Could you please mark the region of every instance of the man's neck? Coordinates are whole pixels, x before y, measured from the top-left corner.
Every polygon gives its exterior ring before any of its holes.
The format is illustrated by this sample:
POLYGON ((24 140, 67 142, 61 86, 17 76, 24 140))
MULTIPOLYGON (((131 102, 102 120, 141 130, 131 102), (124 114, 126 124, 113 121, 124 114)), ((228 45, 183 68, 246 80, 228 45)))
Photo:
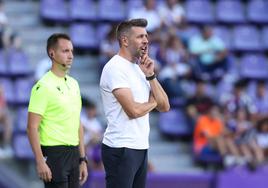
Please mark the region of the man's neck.
POLYGON ((62 71, 64 70, 59 70, 55 68, 52 67, 51 70, 51 72, 57 76, 58 77, 65 77, 67 73, 68 72, 62 71))
POLYGON ((118 55, 126 59, 130 62, 132 63, 136 63, 137 59, 134 57, 127 51, 123 49, 120 49, 118 53, 118 55))

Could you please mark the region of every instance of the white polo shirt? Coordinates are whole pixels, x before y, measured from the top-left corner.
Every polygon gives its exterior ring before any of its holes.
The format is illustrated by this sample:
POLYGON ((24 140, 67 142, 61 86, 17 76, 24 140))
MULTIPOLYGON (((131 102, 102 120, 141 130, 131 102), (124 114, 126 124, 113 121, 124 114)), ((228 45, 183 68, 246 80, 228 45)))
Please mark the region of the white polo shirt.
POLYGON ((130 119, 124 111, 122 107, 115 97, 112 92, 114 89, 121 88, 129 88, 131 91, 135 102, 143 103, 148 102, 150 90, 150 86, 148 81, 146 81, 145 76, 137 64, 132 63, 129 61, 118 55, 115 55, 105 66, 102 72, 100 83, 100 90, 104 107, 105 115, 107 119, 107 127, 104 136, 103 143, 108 146, 117 148, 121 147, 125 147, 133 149, 148 149, 149 145, 149 113, 141 117, 134 119, 130 119))

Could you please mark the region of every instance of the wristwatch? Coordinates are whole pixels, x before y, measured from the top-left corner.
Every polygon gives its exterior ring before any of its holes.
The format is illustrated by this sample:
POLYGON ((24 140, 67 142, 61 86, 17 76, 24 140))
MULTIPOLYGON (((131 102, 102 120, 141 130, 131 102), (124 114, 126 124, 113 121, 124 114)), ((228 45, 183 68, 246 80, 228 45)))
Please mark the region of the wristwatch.
POLYGON ((85 164, 88 164, 88 160, 87 156, 83 156, 85 157, 80 157, 79 159, 79 163, 80 165, 83 161, 87 163, 85 164))
POLYGON ((152 75, 147 77, 146 75, 146 80, 149 81, 150 81, 156 78, 156 74, 155 73, 152 75))

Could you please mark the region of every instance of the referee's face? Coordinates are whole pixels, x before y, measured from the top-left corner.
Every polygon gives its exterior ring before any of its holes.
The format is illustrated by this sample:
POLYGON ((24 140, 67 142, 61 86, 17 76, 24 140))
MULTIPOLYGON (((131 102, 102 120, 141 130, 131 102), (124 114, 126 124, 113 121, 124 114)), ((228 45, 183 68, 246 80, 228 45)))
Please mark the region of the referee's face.
POLYGON ((55 56, 53 60, 58 64, 61 69, 65 71, 70 69, 73 62, 73 46, 71 41, 64 39, 59 39, 58 44, 55 50, 55 56))

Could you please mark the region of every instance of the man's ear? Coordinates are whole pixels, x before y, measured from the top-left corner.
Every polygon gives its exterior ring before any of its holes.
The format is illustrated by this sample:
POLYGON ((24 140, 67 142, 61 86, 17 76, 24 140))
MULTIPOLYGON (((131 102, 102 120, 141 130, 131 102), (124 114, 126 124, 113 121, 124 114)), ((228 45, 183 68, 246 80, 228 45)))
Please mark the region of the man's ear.
POLYGON ((50 58, 53 58, 54 56, 54 52, 51 48, 51 50, 49 50, 48 54, 50 58))
POLYGON ((122 42, 123 46, 128 47, 128 38, 125 36, 122 37, 122 42))

